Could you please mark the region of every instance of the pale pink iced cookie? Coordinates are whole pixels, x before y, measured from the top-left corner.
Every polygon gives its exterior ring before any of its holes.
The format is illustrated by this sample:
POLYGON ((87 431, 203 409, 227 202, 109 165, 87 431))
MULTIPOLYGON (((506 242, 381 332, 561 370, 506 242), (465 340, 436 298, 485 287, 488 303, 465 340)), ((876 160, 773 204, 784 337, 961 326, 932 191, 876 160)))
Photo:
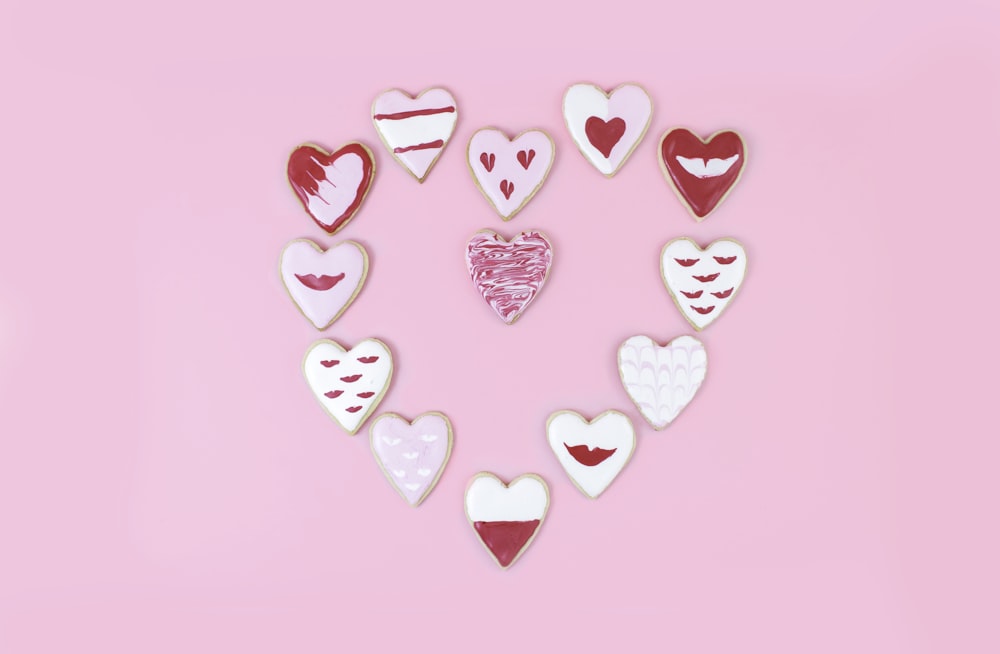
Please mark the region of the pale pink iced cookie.
POLYGON ((397 89, 388 90, 378 96, 372 106, 373 123, 380 138, 393 157, 401 164, 421 183, 426 177, 452 136, 457 120, 457 105, 453 96, 446 89, 432 88, 423 91, 415 97, 397 89))
POLYGON ((288 243, 283 250, 279 262, 279 269, 282 281, 288 293, 302 314, 318 329, 323 330, 337 320, 358 295, 366 279, 368 268, 368 256, 363 246, 353 241, 343 241, 325 251, 313 241, 298 238, 288 243))
POLYGON ((637 84, 623 84, 609 93, 592 84, 577 84, 570 87, 565 94, 563 104, 563 115, 570 134, 584 156, 598 171, 608 177, 613 176, 626 161, 645 134, 652 116, 652 101, 644 89, 637 84))
POLYGON ((548 134, 540 130, 528 130, 510 140, 503 131, 493 128, 484 128, 476 132, 470 139, 467 152, 468 164, 478 187, 504 221, 509 220, 530 200, 543 184, 554 160, 555 146, 548 134))
POLYGON ((535 231, 522 232, 508 242, 493 230, 483 230, 473 235, 468 244, 466 252, 466 262, 472 280, 481 295, 506 324, 513 324, 542 289, 552 264, 552 249, 550 243, 542 233, 535 231))
POLYGON ((376 461, 390 483, 410 505, 416 507, 425 499, 437 483, 450 456, 453 440, 452 427, 447 417, 437 412, 428 412, 421 415, 411 422, 394 413, 381 414, 370 426, 371 447, 376 461))
POLYGON ((467 487, 465 495, 465 510, 467 518, 482 543, 495 561, 503 568, 507 568, 519 558, 535 538, 545 518, 549 503, 548 487, 543 479, 534 474, 521 475, 507 484, 490 472, 481 472, 474 476, 467 487))
POLYGON ((706 375, 707 367, 707 354, 703 344, 692 336, 681 336, 662 346, 647 336, 637 335, 626 340, 620 347, 618 353, 618 368, 623 386, 643 417, 658 431, 667 427, 690 402, 698 391, 706 375))
POLYGON ((588 497, 595 498, 601 495, 620 473, 631 457, 636 445, 635 431, 628 417, 616 410, 609 410, 588 421, 577 412, 564 410, 552 414, 547 421, 546 430, 550 447, 575 486, 588 497))
POLYGON ((728 238, 716 240, 703 250, 691 238, 681 237, 668 242, 661 251, 661 272, 664 283, 681 313, 696 330, 702 330, 720 316, 734 298, 743 283, 747 268, 747 258, 744 248, 739 242, 728 238))
POLYGON ((392 357, 387 345, 376 339, 370 338, 360 342, 352 349, 346 350, 334 341, 324 339, 314 342, 305 355, 302 366, 304 376, 309 387, 323 408, 338 425, 349 434, 355 434, 367 418, 376 408, 389 386, 393 370, 392 357))
POLYGON ((287 174, 290 185, 306 211, 320 227, 330 234, 334 234, 345 226, 357 212, 370 189, 375 173, 375 161, 371 150, 362 143, 352 142, 331 153, 314 144, 305 144, 298 147, 290 154, 287 166, 287 174))

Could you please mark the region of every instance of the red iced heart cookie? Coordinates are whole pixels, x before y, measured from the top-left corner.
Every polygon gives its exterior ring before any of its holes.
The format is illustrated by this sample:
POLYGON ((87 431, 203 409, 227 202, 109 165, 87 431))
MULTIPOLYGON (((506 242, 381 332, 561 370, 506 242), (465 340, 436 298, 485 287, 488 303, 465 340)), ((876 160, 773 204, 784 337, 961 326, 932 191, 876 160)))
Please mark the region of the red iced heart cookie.
POLYGON ((316 223, 328 233, 333 234, 343 228, 359 209, 372 184, 375 171, 375 164, 372 152, 363 144, 352 141, 331 154, 316 145, 305 144, 295 149, 288 158, 287 173, 289 182, 303 206, 316 223))
POLYGON ((665 176, 680 199, 699 222, 708 216, 725 198, 739 179, 746 161, 746 146, 740 135, 734 131, 723 131, 717 132, 704 141, 689 130, 682 128, 675 128, 665 133, 660 142, 660 162, 665 176))
POLYGON ((508 242, 493 230, 482 230, 472 237, 467 247, 466 257, 469 273, 478 291, 506 324, 513 324, 541 289, 547 277, 552 262, 552 251, 550 243, 540 232, 533 231, 521 233, 508 242))
POLYGON ((585 123, 585 132, 590 143, 606 158, 610 157, 612 150, 625 133, 626 125, 625 121, 617 117, 607 121, 595 116, 590 116, 585 123))

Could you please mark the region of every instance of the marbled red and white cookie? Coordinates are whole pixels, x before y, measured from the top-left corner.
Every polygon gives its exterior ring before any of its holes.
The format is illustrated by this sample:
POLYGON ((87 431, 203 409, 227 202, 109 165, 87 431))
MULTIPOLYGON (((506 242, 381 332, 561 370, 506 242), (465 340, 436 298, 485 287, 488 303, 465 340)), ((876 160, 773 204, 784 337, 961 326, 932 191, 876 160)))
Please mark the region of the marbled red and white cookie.
POLYGON ((563 410, 551 414, 546 425, 547 439, 555 455, 575 486, 588 497, 595 498, 601 495, 620 473, 633 454, 636 443, 635 431, 629 418, 620 412, 613 410, 605 411, 590 421, 574 411, 563 410))
POLYGON ((376 461, 390 483, 409 505, 416 507, 427 497, 437 483, 450 456, 453 442, 453 432, 449 418, 438 412, 428 412, 418 416, 411 423, 395 413, 384 413, 374 420, 370 428, 371 448, 376 461))
POLYGON ((375 161, 371 150, 360 142, 350 142, 330 154, 315 144, 305 144, 298 147, 291 153, 287 165, 287 174, 290 185, 304 208, 317 224, 329 234, 334 234, 345 226, 357 212, 370 189, 375 175, 375 161))
POLYGON ((304 376, 309 387, 323 408, 338 425, 349 434, 355 434, 370 414, 375 410, 389 386, 393 371, 392 356, 387 346, 379 340, 370 338, 347 350, 332 340, 324 339, 314 342, 305 355, 302 366, 304 376))
POLYGON ((746 165, 747 151, 744 140, 737 132, 729 130, 716 132, 704 140, 686 128, 674 128, 664 133, 660 141, 659 156, 661 168, 668 182, 682 202, 699 222, 707 217, 723 202, 739 180, 746 165))
POLYGON ((483 128, 474 133, 469 142, 467 152, 468 165, 478 187, 504 221, 509 220, 520 211, 542 186, 554 161, 555 145, 549 135, 542 130, 528 130, 511 139, 503 132, 494 128, 483 128))
POLYGON ((481 472, 474 476, 467 487, 465 495, 465 510, 467 518, 483 545, 501 568, 507 568, 519 558, 535 538, 545 518, 549 504, 548 486, 542 478, 534 474, 521 475, 506 484, 498 477, 488 472, 481 472))
POLYGON ((364 247, 353 241, 343 241, 324 251, 319 245, 308 239, 297 239, 288 243, 283 250, 279 262, 279 272, 284 286, 301 313, 318 329, 322 330, 334 323, 355 300, 366 280, 368 268, 368 256, 364 247))
POLYGON ((626 340, 618 349, 618 364, 621 381, 627 393, 643 416, 655 430, 661 430, 668 426, 691 401, 701 386, 707 371, 707 353, 703 344, 692 336, 681 336, 661 346, 646 335, 636 335, 626 340))
POLYGON ((492 230, 486 229, 475 233, 467 245, 466 260, 469 273, 478 291, 505 323, 513 324, 541 290, 548 276, 552 261, 552 246, 542 232, 534 231, 523 232, 508 241, 492 230))
POLYGON ((451 138, 457 122, 457 104, 453 96, 447 90, 439 88, 429 88, 414 97, 398 89, 387 90, 376 98, 372 107, 372 119, 378 135, 392 156, 418 180, 422 183, 451 138))
POLYGON ((592 84, 584 83, 570 86, 563 99, 563 114, 569 133, 585 158, 600 172, 610 178, 620 169, 644 136, 652 117, 652 101, 644 89, 636 84, 623 84, 609 93, 592 84))
POLYGON ((697 330, 702 330, 719 317, 729 305, 741 287, 747 271, 747 257, 744 247, 736 240, 727 238, 716 240, 703 250, 691 238, 683 237, 668 242, 661 251, 661 273, 664 284, 683 316, 697 330))

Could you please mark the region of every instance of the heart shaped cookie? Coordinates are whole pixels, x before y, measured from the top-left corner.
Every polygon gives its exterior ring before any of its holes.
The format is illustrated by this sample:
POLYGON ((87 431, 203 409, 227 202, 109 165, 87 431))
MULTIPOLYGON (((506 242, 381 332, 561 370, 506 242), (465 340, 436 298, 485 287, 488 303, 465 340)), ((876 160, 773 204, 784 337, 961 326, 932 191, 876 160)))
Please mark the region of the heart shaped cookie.
POLYGON ((391 155, 422 183, 435 163, 450 139, 457 121, 457 105, 453 96, 446 89, 432 88, 423 91, 415 97, 397 89, 388 90, 377 97, 372 105, 372 117, 377 133, 391 155))
POLYGON ((393 413, 386 413, 375 419, 370 428, 371 447, 376 461, 390 483, 410 505, 416 507, 426 498, 438 481, 450 456, 453 440, 452 427, 447 417, 437 412, 430 412, 419 415, 412 423, 393 413))
POLYGON ((716 240, 703 250, 690 238, 683 237, 672 240, 665 245, 661 254, 661 273, 663 281, 675 303, 689 323, 697 330, 701 330, 719 317, 732 301, 742 285, 747 270, 747 258, 744 248, 739 242, 728 238, 716 240))
POLYGON ((323 408, 343 430, 352 435, 356 433, 360 427, 377 406, 388 388, 393 372, 392 357, 388 347, 377 339, 369 338, 359 343, 352 349, 346 350, 334 341, 324 339, 314 342, 305 355, 302 366, 306 382, 323 408))
POLYGON ((560 411, 552 414, 547 421, 546 430, 550 447, 576 487, 590 498, 596 498, 603 493, 622 470, 631 457, 636 443, 635 431, 628 417, 617 411, 609 410, 588 421, 578 413, 571 411, 560 411))
POLYGON ((343 241, 325 251, 311 240, 298 239, 288 243, 283 250, 279 262, 279 271, 286 290, 301 312, 317 329, 324 329, 336 321, 354 300, 360 291, 366 279, 368 268, 368 256, 363 246, 353 241, 343 241))
POLYGON ((372 152, 362 143, 351 142, 330 154, 317 145, 305 144, 298 147, 291 153, 287 166, 288 181, 304 208, 317 224, 329 234, 334 234, 345 226, 357 212, 371 187, 375 172, 375 162, 372 152))
POLYGON ((513 139, 509 139, 504 132, 494 128, 484 128, 474 133, 469 142, 467 152, 468 164, 478 187, 504 221, 509 220, 522 209, 541 187, 547 176, 554 159, 555 146, 548 134, 540 130, 531 130, 520 133, 513 139))
POLYGON ((618 353, 618 363, 620 375, 624 388, 642 415, 654 429, 661 430, 668 426, 691 401, 701 386, 707 372, 707 354, 703 344, 692 336, 680 336, 662 347, 647 336, 637 335, 626 340, 620 347, 618 353))
POLYGON ((666 132, 661 139, 659 151, 661 168, 668 182, 682 202, 699 223, 717 208, 728 195, 740 178, 746 162, 746 146, 741 136, 735 131, 718 131, 704 141, 689 130, 682 128, 675 128, 666 132))
POLYGON ((585 158, 600 172, 610 178, 621 168, 645 134, 650 122, 652 113, 652 101, 644 89, 637 84, 625 84, 618 87, 609 94, 593 84, 577 84, 570 87, 564 96, 563 107, 564 119, 571 136, 585 158))
POLYGON ((533 474, 521 475, 507 484, 491 473, 481 472, 472 478, 465 492, 465 509, 467 518, 486 549, 501 568, 508 568, 520 557, 536 536, 547 513, 549 502, 548 488, 543 479, 533 474))
POLYGON ((522 232, 508 242, 493 230, 483 230, 473 235, 467 246, 466 261, 470 275, 478 291, 505 323, 513 324, 541 290, 548 275, 552 260, 552 249, 549 242, 542 233, 535 231, 522 232))

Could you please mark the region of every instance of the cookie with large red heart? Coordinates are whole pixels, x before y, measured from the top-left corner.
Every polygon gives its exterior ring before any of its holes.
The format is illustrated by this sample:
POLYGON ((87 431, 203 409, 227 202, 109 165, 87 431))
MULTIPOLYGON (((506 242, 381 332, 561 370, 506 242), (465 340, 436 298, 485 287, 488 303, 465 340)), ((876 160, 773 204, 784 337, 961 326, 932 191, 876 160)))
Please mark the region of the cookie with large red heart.
POLYGON ((478 291, 505 323, 513 324, 541 290, 547 278, 552 262, 552 246, 542 232, 534 231, 522 232, 508 242, 495 231, 486 229, 474 234, 467 245, 466 260, 470 276, 478 291))
POLYGON ((704 140, 686 128, 675 128, 666 132, 661 139, 659 150, 660 165, 665 177, 679 198, 699 223, 710 215, 725 199, 739 180, 746 163, 746 147, 742 138, 737 132, 729 130, 716 132, 704 140))
POLYGON ((373 154, 367 146, 358 142, 352 142, 331 153, 314 144, 305 144, 298 147, 289 156, 287 174, 290 185, 304 208, 317 224, 329 234, 334 234, 345 226, 356 213, 370 190, 375 175, 375 162, 373 154))

